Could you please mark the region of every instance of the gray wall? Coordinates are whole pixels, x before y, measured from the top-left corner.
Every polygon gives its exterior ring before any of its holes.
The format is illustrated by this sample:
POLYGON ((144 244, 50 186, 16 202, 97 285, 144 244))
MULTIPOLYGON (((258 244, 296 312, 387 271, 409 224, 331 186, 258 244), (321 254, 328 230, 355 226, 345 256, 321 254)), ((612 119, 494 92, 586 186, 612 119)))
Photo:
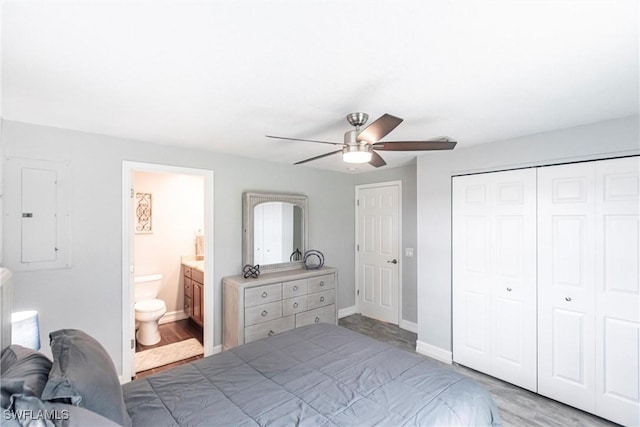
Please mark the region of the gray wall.
MULTIPOLYGON (((190 150, 67 130, 8 121, 3 121, 3 143, 6 156, 70 162, 72 179, 72 214, 71 229, 72 267, 68 269, 15 273, 14 309, 36 308, 40 314, 43 348, 47 353, 48 332, 62 328, 76 328, 86 330, 103 344, 121 373, 121 342, 122 320, 121 306, 122 248, 121 234, 122 220, 122 161, 127 160, 208 169, 214 170, 214 254, 214 344, 221 344, 221 277, 239 274, 242 266, 241 253, 242 193, 246 190, 305 193, 310 198, 309 231, 310 245, 324 252, 326 264, 339 268, 340 288, 340 309, 354 304, 354 242, 343 237, 354 235, 354 196, 353 177, 347 174, 279 164, 202 151, 190 150)), ((4 241, 4 251, 19 251, 18 242, 4 241)))
POLYGON ((418 341, 450 351, 452 338, 451 323, 451 177, 456 174, 474 172, 611 157, 617 155, 640 153, 639 116, 625 118, 498 142, 453 150, 449 152, 430 152, 417 158, 417 186, 418 276, 418 341))
POLYGON ((402 245, 400 258, 402 265, 402 319, 408 322, 417 323, 417 261, 416 254, 417 250, 416 189, 416 166, 415 162, 407 166, 370 172, 353 176, 357 185, 402 180, 402 245), (406 257, 404 248, 414 248, 414 257, 406 257))

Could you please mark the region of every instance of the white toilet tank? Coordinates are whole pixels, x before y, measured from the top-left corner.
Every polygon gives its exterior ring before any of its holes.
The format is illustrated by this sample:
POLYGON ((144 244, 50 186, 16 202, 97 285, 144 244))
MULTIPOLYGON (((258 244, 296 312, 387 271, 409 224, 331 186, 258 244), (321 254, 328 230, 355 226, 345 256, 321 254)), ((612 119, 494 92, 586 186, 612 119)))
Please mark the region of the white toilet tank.
POLYGON ((155 274, 149 275, 135 277, 134 282, 134 299, 136 303, 140 301, 155 299, 157 296, 160 289, 162 278, 162 274, 155 274))

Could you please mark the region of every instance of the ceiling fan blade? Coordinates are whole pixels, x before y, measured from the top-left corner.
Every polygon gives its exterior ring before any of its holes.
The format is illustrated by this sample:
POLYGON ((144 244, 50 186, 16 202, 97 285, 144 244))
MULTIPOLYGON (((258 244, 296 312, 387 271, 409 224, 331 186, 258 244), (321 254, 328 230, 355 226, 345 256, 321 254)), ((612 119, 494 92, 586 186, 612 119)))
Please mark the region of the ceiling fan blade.
POLYGON ((405 141, 387 142, 374 144, 374 150, 391 151, 417 151, 440 150, 449 150, 454 148, 458 142, 454 141, 433 140, 426 141, 405 141))
POLYGON ((295 141, 310 142, 327 144, 334 145, 339 145, 341 146, 345 144, 341 143, 338 143, 322 141, 305 139, 296 138, 282 137, 269 135, 265 135, 265 137, 276 139, 287 140, 295 141))
POLYGON ((315 160, 332 155, 338 153, 342 152, 342 149, 324 154, 310 158, 294 163, 294 165, 302 164, 308 162, 315 160))
POLYGON ((380 167, 386 165, 385 161, 379 154, 374 151, 372 151, 372 159, 368 163, 375 167, 380 167))
POLYGON ((357 141, 365 141, 372 144, 377 142, 398 126, 403 120, 403 119, 388 114, 384 114, 364 129, 357 137, 357 141))

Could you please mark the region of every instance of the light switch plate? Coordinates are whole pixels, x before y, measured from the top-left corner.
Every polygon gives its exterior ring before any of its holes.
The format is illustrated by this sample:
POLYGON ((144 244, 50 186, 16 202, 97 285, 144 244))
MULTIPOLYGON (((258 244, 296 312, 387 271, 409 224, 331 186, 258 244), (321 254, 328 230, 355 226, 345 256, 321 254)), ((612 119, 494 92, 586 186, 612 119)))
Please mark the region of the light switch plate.
POLYGON ((414 255, 414 249, 412 248, 405 248, 405 256, 408 257, 413 257, 414 255))

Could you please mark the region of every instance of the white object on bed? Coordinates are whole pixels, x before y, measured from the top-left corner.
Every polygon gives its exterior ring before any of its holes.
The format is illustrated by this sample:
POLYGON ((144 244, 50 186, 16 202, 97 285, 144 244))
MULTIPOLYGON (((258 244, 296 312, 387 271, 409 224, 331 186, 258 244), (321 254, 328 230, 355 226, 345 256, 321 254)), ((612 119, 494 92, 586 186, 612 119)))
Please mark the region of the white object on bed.
POLYGON ((34 310, 16 312, 11 314, 11 333, 12 339, 10 343, 20 345, 35 350, 40 350, 40 336, 38 312, 34 310))

